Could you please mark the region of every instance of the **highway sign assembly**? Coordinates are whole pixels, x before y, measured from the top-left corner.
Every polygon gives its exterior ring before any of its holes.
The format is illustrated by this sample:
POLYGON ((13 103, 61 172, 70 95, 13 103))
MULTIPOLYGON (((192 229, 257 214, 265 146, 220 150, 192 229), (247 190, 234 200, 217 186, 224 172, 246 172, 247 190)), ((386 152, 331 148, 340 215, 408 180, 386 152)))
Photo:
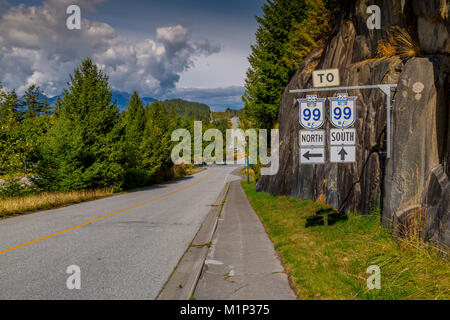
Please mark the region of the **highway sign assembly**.
POLYGON ((357 97, 348 97, 348 94, 342 93, 337 95, 337 97, 329 97, 330 103, 330 120, 333 125, 338 128, 347 128, 351 126, 354 122, 356 117, 356 101, 357 97))
POLYGON ((330 146, 330 162, 335 163, 343 163, 356 162, 356 153, 355 151, 356 147, 354 146, 330 146))
POLYGON ((319 128, 323 125, 325 118, 325 98, 319 98, 315 95, 307 95, 306 99, 298 99, 299 103, 299 120, 301 125, 306 129, 310 130, 314 130, 319 128))
MULTIPOLYGON (((370 89, 378 89, 382 91, 386 96, 386 157, 388 160, 391 156, 391 90, 397 86, 397 84, 376 84, 374 85, 350 86, 335 87, 329 88, 313 88, 295 89, 289 90, 289 93, 307 93, 316 94, 317 92, 334 91, 363 90, 370 89)), ((339 150, 335 153, 330 152, 334 159, 336 154, 339 156, 339 162, 347 160, 351 157, 348 156, 349 153, 346 146, 341 146, 341 150, 339 150), (341 155, 338 153, 343 149, 344 149, 341 153, 341 155), (344 160, 340 160, 343 155, 344 160)), ((353 117, 356 117, 356 112, 353 112, 353 117)), ((321 73, 318 70, 318 75, 319 79, 321 73)), ((343 115, 345 116, 344 110, 341 110, 343 115)), ((348 110, 346 110, 347 115, 348 117, 348 110)), ((314 79, 314 71, 313 73, 313 81, 314 79)), ((338 113, 335 115, 338 115, 339 111, 335 111, 338 113)), ((347 123, 343 124, 346 125, 347 123)))

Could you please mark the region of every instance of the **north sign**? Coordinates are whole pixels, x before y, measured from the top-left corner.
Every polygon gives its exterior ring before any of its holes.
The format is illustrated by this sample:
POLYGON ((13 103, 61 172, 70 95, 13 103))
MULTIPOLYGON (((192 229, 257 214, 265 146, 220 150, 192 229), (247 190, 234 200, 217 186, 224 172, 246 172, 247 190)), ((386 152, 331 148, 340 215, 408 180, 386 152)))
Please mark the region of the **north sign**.
POLYGON ((313 131, 307 130, 300 130, 299 138, 300 146, 322 146, 322 148, 325 144, 325 131, 323 130, 317 130, 313 131))

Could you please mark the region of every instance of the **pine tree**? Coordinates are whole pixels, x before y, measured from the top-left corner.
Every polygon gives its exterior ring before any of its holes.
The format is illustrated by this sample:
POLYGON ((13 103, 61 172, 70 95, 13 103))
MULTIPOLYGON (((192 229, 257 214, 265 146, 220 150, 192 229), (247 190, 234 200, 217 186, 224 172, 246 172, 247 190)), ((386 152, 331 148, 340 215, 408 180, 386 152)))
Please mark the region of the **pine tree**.
POLYGON ((33 152, 33 145, 27 141, 21 126, 20 120, 21 120, 20 102, 15 91, 5 92, 0 84, 0 176, 5 175, 10 176, 23 175, 25 172, 25 165, 29 160, 33 152))
POLYGON ((134 147, 139 146, 142 140, 143 134, 145 127, 145 113, 143 105, 143 101, 139 97, 138 92, 134 91, 127 104, 127 108, 122 115, 124 119, 126 126, 125 136, 128 143, 134 147))
POLYGON ((18 96, 14 89, 8 92, 3 92, 3 88, 0 93, 1 97, 0 114, 0 121, 4 122, 18 122, 22 120, 23 114, 22 109, 21 111, 22 106, 18 96))
POLYGON ((121 124, 123 132, 123 141, 122 141, 124 156, 124 167, 126 168, 125 185, 128 188, 138 187, 148 185, 149 182, 147 172, 144 170, 142 162, 142 152, 141 147, 144 137, 144 133, 146 120, 143 102, 139 97, 138 93, 134 91, 127 104, 127 108, 121 113, 121 124))
POLYGON ((54 127, 49 131, 50 140, 42 146, 43 164, 41 172, 43 185, 48 189, 68 190, 93 188, 111 186, 120 189, 123 184, 124 169, 120 163, 120 132, 117 128, 119 113, 118 107, 111 103, 111 91, 108 84, 108 77, 89 59, 85 59, 70 77, 68 88, 63 90, 63 98, 58 108, 54 127))
POLYGON ((174 129, 173 124, 170 120, 165 106, 158 101, 154 101, 151 105, 146 108, 146 126, 144 132, 144 138, 142 146, 143 164, 149 175, 152 182, 160 182, 166 179, 170 178, 170 169, 173 164, 170 156, 173 145, 171 138, 172 129, 174 129))
POLYGON ((51 109, 47 100, 45 96, 38 86, 34 85, 30 85, 27 89, 23 97, 23 105, 27 107, 25 114, 25 118, 32 118, 47 114, 47 115, 51 113, 51 109))
POLYGON ((260 128, 272 128, 276 122, 283 91, 305 56, 322 39, 326 38, 330 29, 328 24, 317 26, 317 23, 322 23, 331 19, 337 13, 338 0, 269 0, 262 8, 264 17, 256 17, 259 27, 256 33, 256 44, 251 47, 252 52, 248 59, 250 64, 245 82, 246 90, 242 98, 245 103, 244 115, 260 128))

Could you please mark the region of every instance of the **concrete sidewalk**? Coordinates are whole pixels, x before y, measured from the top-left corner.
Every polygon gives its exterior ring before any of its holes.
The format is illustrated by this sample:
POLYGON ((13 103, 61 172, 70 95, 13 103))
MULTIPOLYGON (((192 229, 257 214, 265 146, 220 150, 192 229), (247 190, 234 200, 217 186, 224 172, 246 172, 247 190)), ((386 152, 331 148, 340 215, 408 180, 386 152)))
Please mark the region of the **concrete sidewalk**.
POLYGON ((209 251, 201 275, 193 296, 198 300, 232 299, 241 300, 246 299, 253 300, 266 299, 271 300, 296 299, 296 295, 291 288, 281 263, 275 252, 273 245, 265 231, 264 227, 248 201, 245 193, 241 186, 239 181, 233 181, 230 185, 229 192, 209 251))

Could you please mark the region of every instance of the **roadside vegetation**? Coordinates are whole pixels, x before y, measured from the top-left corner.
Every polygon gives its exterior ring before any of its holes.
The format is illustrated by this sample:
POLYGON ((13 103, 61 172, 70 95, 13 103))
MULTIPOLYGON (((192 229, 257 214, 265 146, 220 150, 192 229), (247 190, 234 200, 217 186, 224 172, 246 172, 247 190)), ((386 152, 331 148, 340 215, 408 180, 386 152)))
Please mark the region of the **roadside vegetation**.
POLYGON ((216 126, 215 121, 211 121, 209 107, 203 104, 175 99, 144 104, 137 92, 133 92, 125 110, 120 111, 112 96, 107 76, 88 57, 71 74, 67 86, 54 105, 50 104, 41 89, 34 85, 29 86, 23 96, 18 96, 15 90, 6 91, 0 84, 0 216, 62 205, 97 198, 104 195, 163 182, 202 170, 193 166, 177 167, 171 161, 171 151, 176 142, 171 141, 172 130, 183 128, 193 134, 195 120, 203 120, 203 130, 216 126))
POLYGON ((393 239, 389 232, 379 226, 380 216, 376 213, 366 216, 349 214, 347 219, 330 219, 334 210, 322 204, 308 200, 304 201, 285 196, 272 196, 266 193, 256 192, 254 180, 248 186, 245 180, 241 182, 253 207, 260 217, 281 258, 300 299, 450 299, 450 261, 427 244, 412 238, 393 239), (372 265, 379 265, 381 272, 381 289, 368 290, 367 285, 368 274, 366 269, 372 265))
MULTIPOLYGON (((101 198, 119 193, 115 188, 108 188, 89 190, 78 190, 62 192, 51 192, 43 191, 36 187, 31 185, 22 186, 18 179, 11 179, 9 183, 0 189, 0 219, 29 212, 62 207, 68 205, 101 198)), ((173 165, 171 177, 174 179, 180 178, 198 173, 205 170, 205 167, 198 167, 194 165, 182 165, 173 165)))
POLYGON ((20 197, 9 198, 5 199, 0 199, 0 219, 10 216, 32 211, 55 208, 85 201, 93 200, 114 194, 113 189, 96 189, 98 190, 84 191, 56 192, 43 192, 20 197))

